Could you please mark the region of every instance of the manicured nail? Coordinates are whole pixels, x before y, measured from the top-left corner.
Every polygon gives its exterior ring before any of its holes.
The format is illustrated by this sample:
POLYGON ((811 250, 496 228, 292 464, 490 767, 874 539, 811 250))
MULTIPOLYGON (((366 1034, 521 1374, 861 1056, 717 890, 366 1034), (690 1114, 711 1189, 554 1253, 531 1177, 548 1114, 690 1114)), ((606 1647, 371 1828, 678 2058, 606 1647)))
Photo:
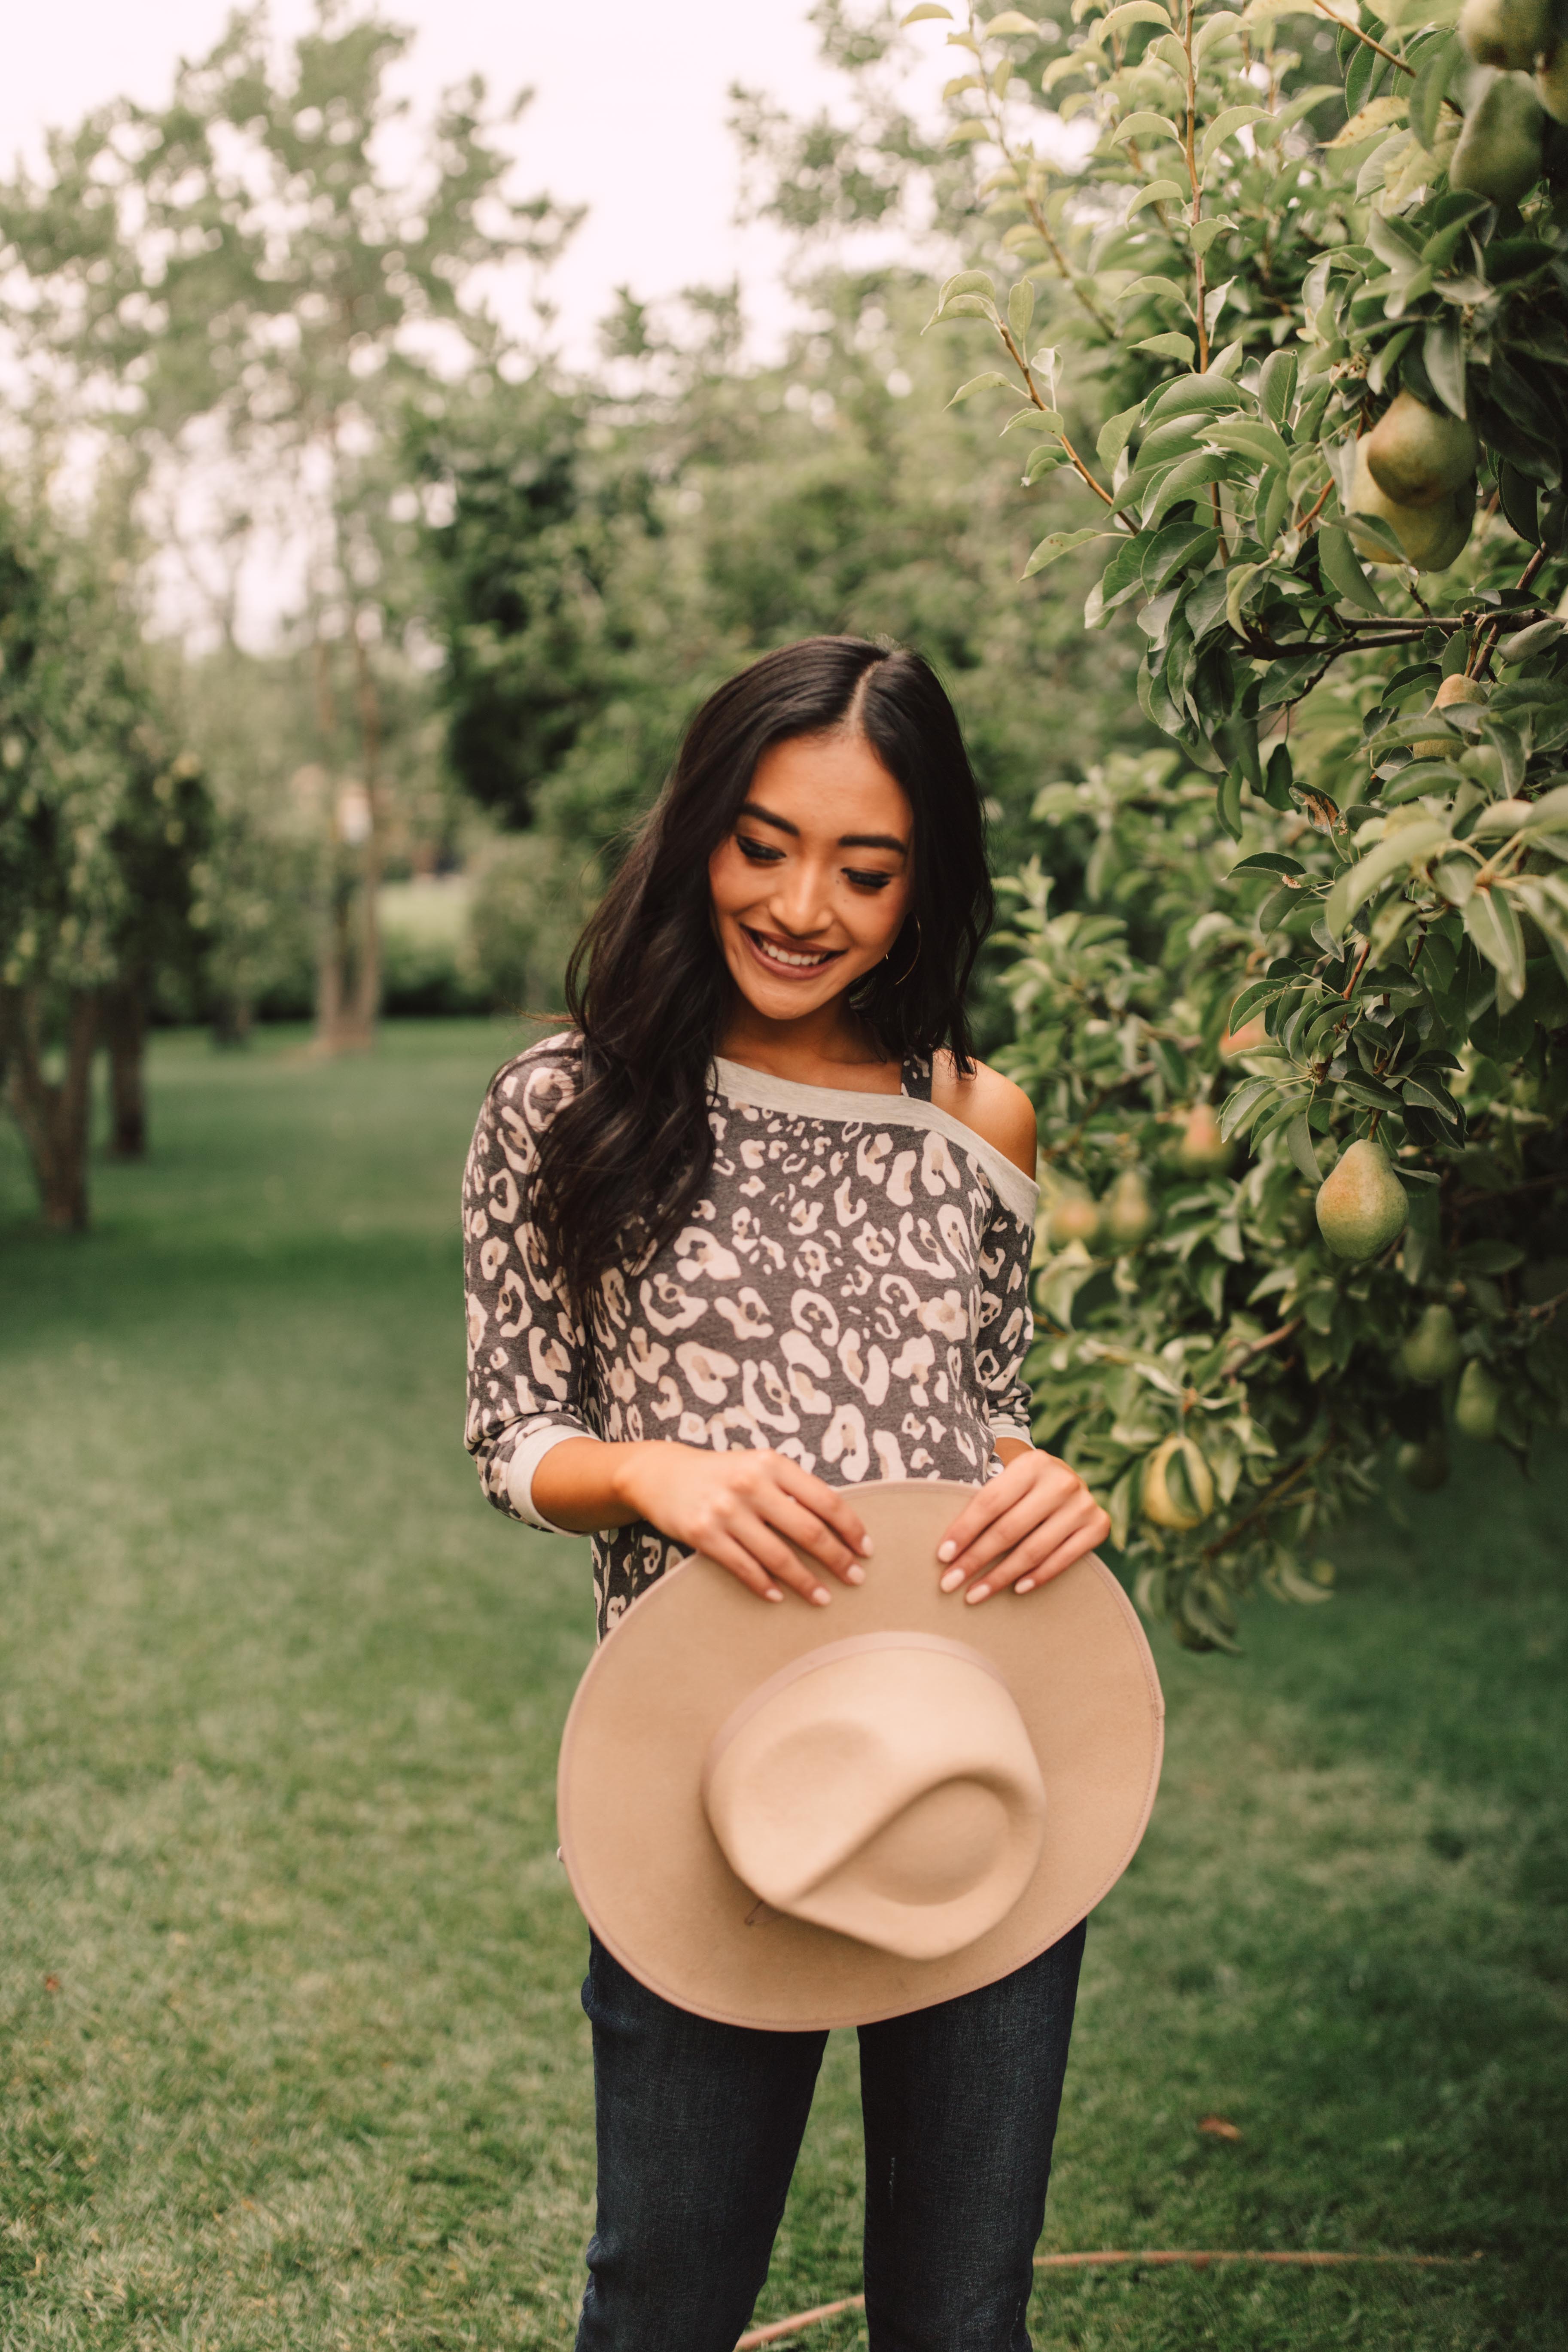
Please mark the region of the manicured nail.
POLYGON ((990 1588, 983 1583, 972 1588, 966 1596, 967 1602, 972 1604, 980 1602, 990 1597, 990 1588))
POLYGON ((862 1557, 870 1558, 874 1551, 874 1545, 872 1539, 867 1535, 861 1538, 859 1548, 862 1557))
POLYGON ((782 1601, 783 1596, 782 1591, 775 1588, 768 1588, 765 1591, 763 1596, 766 1601, 773 1602, 782 1601))
POLYGON ((944 1592, 949 1592, 956 1589, 963 1580, 963 1570, 955 1568, 949 1570, 940 1580, 940 1590, 944 1592))
POLYGON ((942 1542, 938 1548, 936 1556, 940 1561, 949 1561, 954 1558, 957 1545, 951 1539, 942 1542))
POLYGON ((826 1589, 819 1586, 814 1590, 810 1597, 815 1605, 825 1606, 829 1604, 832 1596, 826 1589))
POLYGON ((1035 1589, 1035 1580, 1029 1576, 1018 1580, 1014 1588, 1016 1591, 1021 1594, 1027 1593, 1035 1589))
POLYGON ((859 1585, 865 1582, 865 1570, 859 1566, 852 1562, 844 1571, 845 1581, 851 1585, 859 1585))

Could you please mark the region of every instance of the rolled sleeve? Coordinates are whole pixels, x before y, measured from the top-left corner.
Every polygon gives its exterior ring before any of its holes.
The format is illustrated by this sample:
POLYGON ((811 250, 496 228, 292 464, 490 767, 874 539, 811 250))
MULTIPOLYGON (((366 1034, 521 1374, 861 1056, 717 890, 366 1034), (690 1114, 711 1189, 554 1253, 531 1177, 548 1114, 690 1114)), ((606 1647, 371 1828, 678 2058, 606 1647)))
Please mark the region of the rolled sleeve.
POLYGON ((537 1190, 538 1135, 576 1086, 574 1041, 559 1037, 534 1047, 506 1066, 492 1083, 477 1125, 465 1174, 463 1205, 468 1349, 467 1448, 476 1462, 482 1489, 495 1507, 526 1525, 563 1533, 534 1507, 531 1484, 544 1454, 571 1436, 595 1436, 586 1341, 559 1270, 544 1259, 531 1213, 537 1190))

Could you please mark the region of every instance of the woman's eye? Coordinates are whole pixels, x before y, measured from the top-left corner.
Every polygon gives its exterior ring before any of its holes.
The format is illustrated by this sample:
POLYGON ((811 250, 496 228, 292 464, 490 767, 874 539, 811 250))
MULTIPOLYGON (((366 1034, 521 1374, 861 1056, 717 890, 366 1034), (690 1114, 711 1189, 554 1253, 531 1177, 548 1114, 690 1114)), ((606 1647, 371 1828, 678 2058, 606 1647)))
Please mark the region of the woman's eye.
POLYGON ((743 856, 752 863, 776 863, 784 855, 783 851, 773 845, 745 836, 736 835, 736 842, 743 856))
POLYGON ((847 878, 857 887, 877 892, 885 889, 894 877, 889 874, 871 871, 859 871, 846 869, 847 878))

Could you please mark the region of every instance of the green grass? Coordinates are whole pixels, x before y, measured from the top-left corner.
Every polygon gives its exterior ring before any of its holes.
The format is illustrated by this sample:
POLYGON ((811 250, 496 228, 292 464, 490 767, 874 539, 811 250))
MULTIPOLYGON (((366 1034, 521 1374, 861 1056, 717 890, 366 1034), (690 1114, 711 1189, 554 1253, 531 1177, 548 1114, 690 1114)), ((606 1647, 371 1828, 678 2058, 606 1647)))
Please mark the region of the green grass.
MULTIPOLYGON (((396 1025, 374 1057, 322 1068, 276 1034, 229 1058, 184 1035, 157 1042, 150 1165, 96 1171, 96 1232, 78 1244, 39 1238, 13 1139, 0 1137, 0 1422, 6 1437, 0 1563, 0 2347, 501 2348, 569 2346, 593 2192, 589 2050, 576 1996, 585 1939, 554 1856, 551 1784, 558 1727, 592 1638, 583 1548, 516 1529, 483 1507, 462 1452, 456 1190, 464 1143, 503 1024, 396 1025)), ((1254 1610, 1239 1664, 1158 1649, 1172 1710, 1166 1785, 1142 1855, 1092 1927, 1047 2246, 1380 2248, 1483 2257, 1455 2271, 1104 2273, 1042 2284, 1036 2343, 1086 2351, 1563 2345, 1568 2123, 1568 1780, 1562 1476, 1527 1488, 1488 1454, 1447 1494, 1412 1502, 1408 1530, 1371 1518, 1341 1546, 1342 1599, 1312 1612, 1254 1610)), ((851 2037, 837 2035, 761 2314, 778 2315, 858 2287, 858 2148, 851 2037)), ((865 2341, 853 2318, 801 2339, 821 2352, 865 2341)))

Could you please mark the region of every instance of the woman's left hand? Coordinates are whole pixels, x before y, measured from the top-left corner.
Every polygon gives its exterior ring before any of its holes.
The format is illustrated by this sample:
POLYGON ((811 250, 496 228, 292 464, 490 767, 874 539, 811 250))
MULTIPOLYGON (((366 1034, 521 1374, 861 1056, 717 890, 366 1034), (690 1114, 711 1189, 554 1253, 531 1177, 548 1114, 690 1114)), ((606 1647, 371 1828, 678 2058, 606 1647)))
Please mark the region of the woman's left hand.
POLYGON ((976 1493, 952 1524, 937 1555, 943 1567, 940 1589, 951 1592, 966 1584, 965 1602, 979 1603, 1006 1586, 1024 1595, 1058 1574, 1102 1543, 1110 1530, 1110 1517, 1067 1464, 1039 1450, 1002 1441, 1009 1449, 1004 1470, 976 1493))

